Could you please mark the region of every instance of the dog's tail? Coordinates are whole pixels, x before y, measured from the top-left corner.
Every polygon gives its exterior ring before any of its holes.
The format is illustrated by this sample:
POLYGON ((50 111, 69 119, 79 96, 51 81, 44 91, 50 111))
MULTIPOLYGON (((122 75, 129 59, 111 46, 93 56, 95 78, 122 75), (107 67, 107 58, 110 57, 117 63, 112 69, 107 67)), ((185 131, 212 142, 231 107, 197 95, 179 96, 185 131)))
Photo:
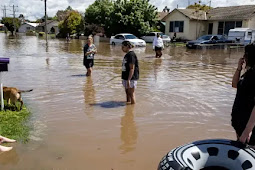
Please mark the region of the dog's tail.
POLYGON ((20 90, 17 92, 21 93, 34 91, 32 90, 34 89, 29 89, 31 90, 20 90))

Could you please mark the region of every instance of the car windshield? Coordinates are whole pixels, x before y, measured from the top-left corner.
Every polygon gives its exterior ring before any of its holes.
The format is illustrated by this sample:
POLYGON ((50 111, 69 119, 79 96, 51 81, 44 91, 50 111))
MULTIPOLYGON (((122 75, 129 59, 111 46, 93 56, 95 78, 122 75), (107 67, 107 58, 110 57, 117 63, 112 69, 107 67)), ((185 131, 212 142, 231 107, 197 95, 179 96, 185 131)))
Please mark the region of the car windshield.
POLYGON ((125 37, 125 39, 137 39, 137 37, 131 34, 127 34, 129 35, 124 35, 125 37))
POLYGON ((210 40, 212 36, 204 35, 206 36, 202 36, 197 39, 199 40, 210 40))

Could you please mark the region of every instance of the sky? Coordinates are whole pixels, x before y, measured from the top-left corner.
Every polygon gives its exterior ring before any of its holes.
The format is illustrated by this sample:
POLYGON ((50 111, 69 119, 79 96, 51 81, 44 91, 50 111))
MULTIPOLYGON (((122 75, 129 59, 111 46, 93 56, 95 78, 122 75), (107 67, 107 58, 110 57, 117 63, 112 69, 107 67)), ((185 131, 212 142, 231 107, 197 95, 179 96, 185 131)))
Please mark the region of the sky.
MULTIPOLYGON (((5 5, 7 9, 6 14, 7 16, 12 17, 13 11, 13 4, 15 7, 15 15, 17 18, 20 14, 24 14, 25 18, 33 21, 37 19, 42 18, 44 15, 44 0, 1 0, 1 5, 0 18, 3 17, 3 10, 5 5)), ((47 0, 47 13, 49 17, 51 17, 55 16, 56 12, 59 10, 63 10, 70 6, 74 9, 79 11, 80 12, 85 12, 85 9, 95 1, 96 0, 47 0)), ((186 8, 189 4, 193 4, 194 2, 198 2, 198 0, 150 0, 149 2, 153 5, 158 8, 158 11, 162 11, 165 6, 166 6, 172 10, 178 6, 178 8, 186 8)), ((211 6, 214 7, 230 6, 243 5, 255 5, 255 0, 211 0, 211 6)), ((210 0, 201 0, 202 4, 206 4, 209 5, 210 0)))

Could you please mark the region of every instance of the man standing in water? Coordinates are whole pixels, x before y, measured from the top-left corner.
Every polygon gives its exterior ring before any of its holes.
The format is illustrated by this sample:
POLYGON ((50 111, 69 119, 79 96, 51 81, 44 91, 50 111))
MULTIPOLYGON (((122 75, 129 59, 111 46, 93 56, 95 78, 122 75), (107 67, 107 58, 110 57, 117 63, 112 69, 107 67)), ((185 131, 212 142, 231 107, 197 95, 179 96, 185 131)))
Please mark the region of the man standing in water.
POLYGON ((155 50, 156 54, 156 58, 160 58, 162 55, 162 51, 164 48, 164 44, 162 38, 160 37, 160 33, 157 33, 157 34, 154 39, 153 42, 153 50, 155 50))
POLYGON ((92 72, 92 70, 94 63, 94 56, 97 52, 97 48, 96 47, 93 43, 93 37, 91 36, 90 35, 87 39, 87 44, 85 45, 83 51, 84 49, 84 58, 83 63, 87 70, 86 76, 91 76, 92 72))
POLYGON ((122 68, 122 83, 125 89, 126 93, 127 103, 131 102, 131 104, 135 104, 136 103, 135 96, 135 89, 137 85, 137 81, 139 78, 139 69, 138 60, 136 54, 130 49, 134 46, 128 41, 123 41, 122 44, 122 51, 126 53, 126 54, 123 59, 122 68))

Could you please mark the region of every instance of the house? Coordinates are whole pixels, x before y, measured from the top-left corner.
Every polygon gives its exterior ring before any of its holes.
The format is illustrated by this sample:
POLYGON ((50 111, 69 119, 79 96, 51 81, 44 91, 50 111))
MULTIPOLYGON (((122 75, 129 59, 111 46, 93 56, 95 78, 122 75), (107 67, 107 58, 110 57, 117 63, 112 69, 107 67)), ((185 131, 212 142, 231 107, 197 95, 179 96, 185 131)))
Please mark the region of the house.
POLYGON ((35 31, 37 26, 40 24, 38 23, 25 23, 21 25, 18 30, 19 33, 25 33, 29 31, 35 31))
MULTIPOLYGON (((59 29, 58 26, 59 22, 57 21, 51 20, 47 20, 47 30, 48 34, 50 33, 54 34, 58 34, 59 33, 59 29)), ((45 22, 41 23, 40 23, 36 30, 39 32, 44 32, 45 30, 45 22)))
POLYGON ((166 23, 165 34, 170 35, 168 36, 173 37, 174 33, 176 33, 176 37, 179 38, 186 39, 190 40, 195 39, 201 35, 205 34, 207 18, 206 12, 204 11, 197 11, 194 9, 175 9, 171 12, 164 18, 163 19, 166 23))
POLYGON ((172 11, 165 17, 163 19, 166 23, 165 33, 171 37, 176 33, 177 38, 180 38, 189 40, 193 40, 198 38, 199 36, 207 34, 214 34, 227 35, 230 29, 235 28, 247 28, 255 29, 255 5, 242 5, 244 6, 239 6, 219 7, 211 9, 206 12, 201 10, 189 9, 175 9, 172 11))

